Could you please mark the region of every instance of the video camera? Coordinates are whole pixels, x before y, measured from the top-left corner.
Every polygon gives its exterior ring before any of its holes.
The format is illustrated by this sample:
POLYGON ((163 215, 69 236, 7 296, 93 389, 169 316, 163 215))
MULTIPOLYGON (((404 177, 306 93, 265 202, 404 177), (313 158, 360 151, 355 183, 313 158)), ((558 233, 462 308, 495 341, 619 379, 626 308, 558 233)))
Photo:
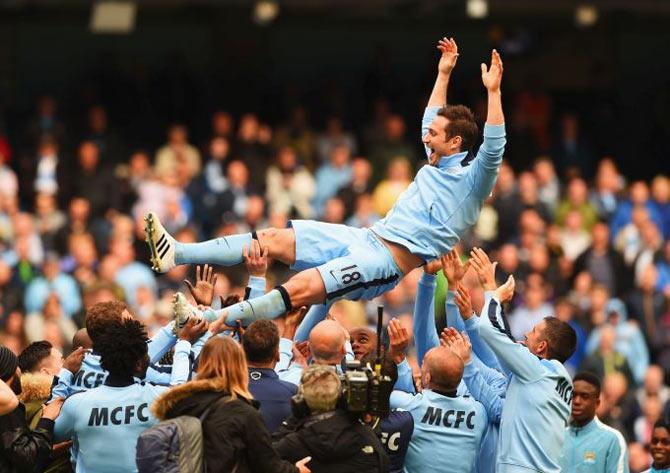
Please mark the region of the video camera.
POLYGON ((376 360, 373 367, 369 363, 364 367, 358 360, 347 362, 345 371, 341 376, 342 393, 341 400, 346 410, 353 413, 368 413, 376 417, 386 417, 390 411, 390 394, 395 386, 390 377, 381 373, 382 365, 381 340, 382 336, 383 308, 378 306, 377 340, 376 360))

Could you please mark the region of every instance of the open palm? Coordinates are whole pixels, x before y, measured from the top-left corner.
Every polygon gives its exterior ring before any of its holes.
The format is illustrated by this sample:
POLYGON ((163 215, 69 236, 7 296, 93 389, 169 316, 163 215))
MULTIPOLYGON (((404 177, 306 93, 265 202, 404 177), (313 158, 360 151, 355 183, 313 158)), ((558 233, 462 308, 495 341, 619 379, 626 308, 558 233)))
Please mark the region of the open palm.
POLYGON ((438 66, 438 72, 446 74, 450 74, 456 64, 458 56, 458 48, 456 43, 452 38, 448 39, 445 37, 438 42, 437 49, 439 49, 442 54, 438 66))
POLYGON ((503 71, 503 64, 499 53, 494 49, 491 55, 491 65, 487 68, 486 64, 482 63, 481 65, 482 81, 485 87, 490 91, 499 91, 500 89, 503 71))

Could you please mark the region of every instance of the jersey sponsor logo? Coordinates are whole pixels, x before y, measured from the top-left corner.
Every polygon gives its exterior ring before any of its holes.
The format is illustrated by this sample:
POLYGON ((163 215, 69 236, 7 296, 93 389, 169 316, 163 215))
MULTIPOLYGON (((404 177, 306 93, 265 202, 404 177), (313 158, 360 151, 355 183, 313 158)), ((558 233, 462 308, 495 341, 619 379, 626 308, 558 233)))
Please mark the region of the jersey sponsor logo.
POLYGON ((103 383, 107 373, 97 372, 88 372, 81 370, 74 376, 72 384, 79 387, 84 387, 88 389, 92 389, 98 387, 103 383))
POLYGON ((401 436, 400 432, 387 433, 389 432, 381 432, 381 440, 382 444, 386 446, 387 450, 391 452, 397 452, 400 447, 399 443, 401 436))
POLYGON ((148 409, 148 403, 143 403, 138 406, 132 405, 112 407, 94 407, 91 411, 88 423, 88 426, 108 426, 109 424, 116 425, 129 424, 135 418, 141 422, 149 422, 148 409))
POLYGON ((560 378, 557 383, 555 390, 564 402, 569 405, 571 404, 572 396, 572 392, 573 388, 570 382, 564 378, 560 378))
POLYGON ((443 416, 443 412, 441 408, 435 408, 429 405, 421 421, 421 423, 438 426, 443 425, 450 428, 461 428, 462 424, 470 430, 474 430, 475 426, 473 420, 475 416, 475 412, 473 411, 468 412, 460 410, 446 410, 443 416))

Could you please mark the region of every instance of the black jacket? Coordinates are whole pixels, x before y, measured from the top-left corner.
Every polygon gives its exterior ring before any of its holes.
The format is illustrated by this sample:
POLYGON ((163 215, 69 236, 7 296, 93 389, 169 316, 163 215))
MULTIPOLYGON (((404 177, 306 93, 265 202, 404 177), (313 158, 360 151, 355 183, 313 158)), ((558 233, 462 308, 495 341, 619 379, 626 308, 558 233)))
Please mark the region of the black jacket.
POLYGON ((314 416, 301 420, 290 418, 273 436, 275 448, 282 458, 294 462, 308 456, 313 457, 308 466, 313 473, 339 473, 343 472, 376 473, 389 471, 389 459, 378 439, 371 430, 353 418, 345 411, 338 410, 331 413, 314 416))
POLYGON ((26 410, 23 404, 19 403, 18 407, 10 413, 0 417, 0 473, 33 472, 38 463, 43 464, 50 458, 53 438, 54 421, 43 418, 39 420, 35 429, 31 431, 26 421, 26 410))
POLYGON ((243 473, 252 472, 294 473, 299 470, 291 463, 282 460, 272 447, 270 435, 257 408, 252 402, 239 398, 235 400, 220 400, 227 394, 217 390, 214 380, 195 380, 176 387, 165 393, 153 403, 152 410, 158 419, 164 420, 184 415, 199 417, 210 405, 212 407, 203 422, 204 452, 205 463, 210 473, 227 472, 243 473))

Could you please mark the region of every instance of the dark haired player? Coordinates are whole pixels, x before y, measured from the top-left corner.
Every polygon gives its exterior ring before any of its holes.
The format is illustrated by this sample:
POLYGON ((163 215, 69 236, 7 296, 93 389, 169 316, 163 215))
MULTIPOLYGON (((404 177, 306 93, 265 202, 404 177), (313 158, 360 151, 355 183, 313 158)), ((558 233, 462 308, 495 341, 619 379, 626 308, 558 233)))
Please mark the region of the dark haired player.
POLYGON ((661 419, 654 424, 650 448, 653 460, 652 467, 644 473, 670 473, 670 421, 667 419, 661 419))
POLYGON ((75 393, 66 400, 56 421, 54 436, 59 441, 74 439, 78 441, 77 471, 105 473, 137 471, 135 460, 137 438, 145 430, 158 422, 150 413, 150 404, 169 387, 135 381, 144 378, 149 365, 148 338, 145 329, 139 321, 127 318, 109 323, 96 338, 95 347, 100 356, 101 367, 108 373, 103 385, 83 392, 75 393))
MULTIPOLYGON (((498 473, 526 473, 530 471, 541 471, 547 473, 560 473, 559 459, 565 436, 565 431, 571 411, 572 381, 563 364, 574 352, 576 344, 576 335, 572 327, 554 317, 547 317, 528 332, 524 344, 516 343, 506 329, 507 325, 501 309, 501 302, 510 299, 514 291, 514 280, 511 275, 507 282, 494 291, 488 309, 483 309, 481 317, 469 317, 465 323, 469 330, 476 329, 497 357, 503 370, 508 376, 509 382, 504 402, 498 397, 496 402, 503 403, 500 424, 500 434, 496 464, 498 473)), ((471 252, 471 265, 482 279, 489 277, 495 268, 483 251, 476 249, 471 252)), ((483 402, 487 399, 473 392, 474 397, 483 402)))
POLYGON ((206 310, 204 316, 210 320, 226 315, 226 325, 234 326, 237 319, 246 325, 259 317, 274 318, 294 307, 331 303, 339 299, 371 299, 393 288, 405 274, 451 250, 466 230, 477 221, 482 204, 494 188, 505 145, 505 130, 501 99, 502 61, 496 50, 492 51, 490 68, 481 64, 482 81, 488 92, 488 112, 482 143, 474 160, 470 157, 479 134, 474 115, 467 107, 446 105, 448 81, 458 58, 457 44, 452 39, 442 38, 437 45, 442 54, 438 67, 438 76, 422 121, 422 132, 429 165, 423 167, 386 217, 368 230, 304 220, 292 220, 287 229, 269 229, 192 244, 177 243, 163 227, 155 214, 151 213, 146 216, 146 229, 153 269, 165 273, 177 264, 206 263, 228 266, 241 263, 246 249, 251 247, 251 239, 257 239, 264 253, 301 271, 283 284, 263 296, 227 307, 220 311, 206 310))
POLYGON ((596 411, 600 403, 601 383, 599 379, 595 374, 588 372, 580 372, 573 377, 572 405, 572 414, 569 428, 567 430, 560 463, 563 471, 578 471, 587 470, 594 473, 607 473, 611 472, 622 473, 629 473, 628 456, 626 442, 620 432, 602 423, 596 416, 596 411))

